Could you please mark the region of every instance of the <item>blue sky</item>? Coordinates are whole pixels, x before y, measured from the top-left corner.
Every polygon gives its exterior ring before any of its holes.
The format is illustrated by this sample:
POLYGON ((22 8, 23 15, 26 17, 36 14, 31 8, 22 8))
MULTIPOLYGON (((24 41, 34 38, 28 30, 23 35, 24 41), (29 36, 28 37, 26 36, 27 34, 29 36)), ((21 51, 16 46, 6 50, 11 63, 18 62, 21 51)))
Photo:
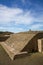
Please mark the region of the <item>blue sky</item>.
POLYGON ((29 29, 34 30, 43 30, 43 0, 0 0, 0 31, 6 31, 17 32, 28 31, 29 29))

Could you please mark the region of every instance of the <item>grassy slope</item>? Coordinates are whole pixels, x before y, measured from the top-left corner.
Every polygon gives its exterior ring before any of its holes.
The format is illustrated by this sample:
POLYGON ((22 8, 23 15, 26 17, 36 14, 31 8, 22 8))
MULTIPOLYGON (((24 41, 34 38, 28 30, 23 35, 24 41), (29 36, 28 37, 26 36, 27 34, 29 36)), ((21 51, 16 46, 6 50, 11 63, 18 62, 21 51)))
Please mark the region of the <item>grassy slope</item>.
POLYGON ((0 47, 0 65, 43 65, 43 54, 39 53, 34 53, 29 56, 29 54, 25 56, 21 57, 20 56, 16 58, 16 59, 12 61, 9 57, 1 46, 0 47))

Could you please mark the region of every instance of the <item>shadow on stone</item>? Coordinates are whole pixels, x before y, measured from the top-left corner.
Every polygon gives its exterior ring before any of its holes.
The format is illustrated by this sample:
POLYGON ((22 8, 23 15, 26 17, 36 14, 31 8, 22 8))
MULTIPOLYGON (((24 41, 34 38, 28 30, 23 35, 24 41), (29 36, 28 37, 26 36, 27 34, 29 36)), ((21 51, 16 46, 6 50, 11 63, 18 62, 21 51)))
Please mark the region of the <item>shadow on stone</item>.
POLYGON ((14 60, 17 59, 23 58, 29 56, 33 55, 31 54, 33 53, 28 53, 26 54, 20 54, 15 56, 14 59, 14 60))

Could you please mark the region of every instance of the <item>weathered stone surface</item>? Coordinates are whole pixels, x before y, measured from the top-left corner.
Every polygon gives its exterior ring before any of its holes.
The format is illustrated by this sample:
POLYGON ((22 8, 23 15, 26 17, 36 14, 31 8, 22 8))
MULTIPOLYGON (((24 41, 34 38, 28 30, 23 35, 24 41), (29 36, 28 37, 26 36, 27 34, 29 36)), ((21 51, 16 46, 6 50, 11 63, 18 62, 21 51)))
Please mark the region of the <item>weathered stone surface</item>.
POLYGON ((38 50, 39 52, 43 52, 43 39, 38 39, 38 50))
MULTIPOLYGON (((37 40, 43 38, 43 32, 30 32, 26 33, 21 33, 11 34, 9 38, 8 38, 4 41, 1 42, 2 47, 3 47, 8 54, 11 59, 13 60, 16 55, 23 54, 31 52, 35 52, 39 50, 38 45, 39 47, 37 40)), ((40 46, 41 46, 41 45, 40 44, 40 46)))

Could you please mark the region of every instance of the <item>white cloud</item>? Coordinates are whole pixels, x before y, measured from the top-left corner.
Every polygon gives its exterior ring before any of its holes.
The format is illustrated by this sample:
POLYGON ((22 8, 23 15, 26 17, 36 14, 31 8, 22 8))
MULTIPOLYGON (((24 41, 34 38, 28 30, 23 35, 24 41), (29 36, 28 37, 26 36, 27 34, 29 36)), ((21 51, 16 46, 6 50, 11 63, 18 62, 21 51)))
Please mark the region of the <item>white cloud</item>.
POLYGON ((8 22, 6 23, 14 21, 16 25, 17 24, 30 24, 34 22, 35 21, 39 22, 43 22, 43 15, 42 17, 43 13, 39 18, 38 14, 36 18, 33 16, 32 15, 31 11, 24 12, 22 9, 18 8, 9 8, 5 6, 1 5, 0 6, 0 23, 6 22, 4 23, 8 22))
POLYGON ((43 27, 43 24, 35 24, 31 26, 30 29, 35 30, 42 30, 39 28, 43 27))
POLYGON ((18 8, 9 8, 5 6, 1 5, 0 6, 0 23, 6 23, 14 21, 16 25, 17 24, 28 24, 33 23, 31 22, 35 19, 31 16, 31 12, 30 11, 26 12, 25 13, 22 9, 18 8))
POLYGON ((18 8, 9 8, 5 6, 1 5, 0 6, 0 22, 6 22, 4 23, 13 21, 16 15, 23 13, 23 10, 22 10, 18 8), (13 19, 13 20, 12 21, 12 19, 13 19))
POLYGON ((43 22, 43 15, 42 13, 39 17, 38 15, 38 18, 35 18, 35 21, 40 22, 40 23, 43 22))
MULTIPOLYGON (((21 24, 28 25, 28 26, 35 22, 37 22, 41 23, 42 22, 43 24, 43 14, 38 13, 40 14, 38 16, 36 12, 35 14, 30 11, 32 10, 24 11, 23 9, 19 8, 15 7, 17 8, 10 8, 6 6, 2 5, 0 5, 0 24, 9 24, 9 22, 12 23, 10 22, 15 22, 13 23, 17 25, 21 24), (33 16, 36 15, 36 17, 33 16)), ((36 29, 40 27, 40 25, 36 25, 36 29)), ((21 28, 15 28, 16 29, 18 29, 18 31, 21 31, 21 28)), ((34 26, 33 24, 32 29, 35 29, 35 25, 34 26)), ((14 28, 12 28, 13 31, 14 29, 14 28)), ((2 28, 1 26, 0 30, 2 28)), ((24 30, 23 27, 22 30, 24 30)), ((9 27, 9 29, 10 29, 10 28, 9 27)), ((8 30, 8 29, 7 28, 7 30, 8 30)))
POLYGON ((25 30, 23 28, 15 27, 16 28, 12 27, 5 27, 1 26, 0 29, 0 31, 5 31, 16 32, 14 33, 18 32, 23 31, 25 30))

